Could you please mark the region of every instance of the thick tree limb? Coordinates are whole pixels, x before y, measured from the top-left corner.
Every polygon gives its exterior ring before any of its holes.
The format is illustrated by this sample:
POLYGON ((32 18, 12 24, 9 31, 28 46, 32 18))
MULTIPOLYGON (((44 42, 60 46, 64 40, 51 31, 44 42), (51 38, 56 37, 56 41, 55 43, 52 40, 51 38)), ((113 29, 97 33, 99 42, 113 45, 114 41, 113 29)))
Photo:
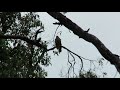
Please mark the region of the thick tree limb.
POLYGON ((27 42, 28 43, 32 45, 35 45, 39 47, 44 48, 47 52, 47 48, 42 45, 38 42, 34 41, 36 40, 31 40, 28 38, 27 37, 18 35, 19 36, 11 35, 0 35, 0 38, 5 39, 20 39, 27 42))
POLYGON ((88 33, 89 32, 86 32, 79 26, 73 22, 72 21, 62 14, 58 12, 47 12, 48 14, 52 16, 52 17, 56 19, 63 25, 67 28, 69 29, 76 35, 80 38, 82 38, 88 42, 92 43, 98 50, 103 57, 108 60, 111 64, 115 65, 115 66, 119 73, 120 73, 120 61, 119 56, 114 54, 107 48, 106 47, 97 37, 93 35, 88 33))

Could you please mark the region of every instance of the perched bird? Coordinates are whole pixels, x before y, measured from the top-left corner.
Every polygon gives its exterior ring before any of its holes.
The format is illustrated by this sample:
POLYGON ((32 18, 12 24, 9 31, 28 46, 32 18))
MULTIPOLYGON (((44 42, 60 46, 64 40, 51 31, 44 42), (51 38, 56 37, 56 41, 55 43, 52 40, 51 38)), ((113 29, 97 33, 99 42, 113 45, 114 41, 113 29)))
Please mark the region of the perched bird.
POLYGON ((62 51, 61 48, 62 44, 61 43, 61 39, 57 36, 56 35, 55 44, 56 48, 58 49, 59 53, 62 51))

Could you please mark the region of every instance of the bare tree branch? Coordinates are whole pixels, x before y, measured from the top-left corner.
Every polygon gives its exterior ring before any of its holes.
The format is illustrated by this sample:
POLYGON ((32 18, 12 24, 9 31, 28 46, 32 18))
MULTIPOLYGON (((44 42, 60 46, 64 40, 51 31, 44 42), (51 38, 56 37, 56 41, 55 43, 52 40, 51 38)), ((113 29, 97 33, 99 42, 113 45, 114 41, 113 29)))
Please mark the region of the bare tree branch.
POLYGON ((60 26, 59 24, 58 27, 57 26, 56 30, 54 34, 53 41, 54 43, 56 33, 58 29, 60 26))
POLYGON ((27 37, 18 35, 19 36, 11 35, 0 35, 0 38, 3 39, 20 39, 27 42, 28 43, 32 45, 35 45, 39 47, 44 48, 47 52, 47 48, 38 42, 34 41, 36 40, 31 40, 28 38, 27 37))
POLYGON ((73 58, 73 60, 74 62, 72 66, 73 70, 73 78, 74 76, 75 74, 77 76, 74 70, 74 67, 76 63, 75 58, 72 54, 71 52, 70 54, 73 58))
POLYGON ((72 64, 69 59, 69 50, 68 53, 68 62, 70 65, 69 69, 68 70, 68 77, 69 79, 70 71, 70 70, 72 66, 72 64))
POLYGON ((47 50, 48 51, 53 50, 57 47, 54 47, 47 50))
POLYGON ((112 64, 115 65, 115 66, 119 73, 120 73, 120 61, 119 56, 112 53, 99 39, 95 36, 87 32, 86 32, 79 26, 73 22, 65 16, 62 14, 58 12, 47 12, 48 14, 52 16, 52 17, 56 19, 63 25, 67 28, 69 29, 76 35, 80 38, 82 38, 88 42, 92 43, 98 50, 100 54, 112 64))
POLYGON ((37 37, 39 33, 43 32, 45 32, 40 30, 44 28, 45 27, 42 27, 36 31, 35 36, 35 40, 37 40, 37 37))
POLYGON ((80 71, 82 70, 83 66, 83 61, 81 57, 81 56, 78 55, 70 50, 63 46, 61 47, 63 48, 77 56, 81 61, 81 66, 82 64, 80 71))

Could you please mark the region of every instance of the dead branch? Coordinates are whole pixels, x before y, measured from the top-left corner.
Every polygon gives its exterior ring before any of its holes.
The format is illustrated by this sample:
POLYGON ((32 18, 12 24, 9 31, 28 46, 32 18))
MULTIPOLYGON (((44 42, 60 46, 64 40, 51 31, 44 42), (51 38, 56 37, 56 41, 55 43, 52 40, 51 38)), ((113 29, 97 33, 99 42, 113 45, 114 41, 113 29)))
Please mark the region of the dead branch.
POLYGON ((80 56, 77 54, 73 52, 67 48, 63 46, 60 46, 65 49, 71 53, 77 56, 81 61, 81 67, 80 72, 83 68, 83 61, 81 57, 82 56, 80 56))
POLYGON ((70 65, 69 69, 68 70, 68 77, 69 79, 70 71, 70 70, 72 66, 72 64, 69 59, 69 51, 68 54, 68 62, 70 65))
POLYGON ((60 26, 61 25, 58 25, 54 34, 53 41, 54 43, 56 33, 58 29, 60 26))
POLYGON ((72 54, 71 52, 70 54, 73 58, 73 60, 74 62, 72 66, 73 70, 73 78, 74 76, 75 74, 77 76, 74 70, 74 67, 76 63, 75 58, 72 54))

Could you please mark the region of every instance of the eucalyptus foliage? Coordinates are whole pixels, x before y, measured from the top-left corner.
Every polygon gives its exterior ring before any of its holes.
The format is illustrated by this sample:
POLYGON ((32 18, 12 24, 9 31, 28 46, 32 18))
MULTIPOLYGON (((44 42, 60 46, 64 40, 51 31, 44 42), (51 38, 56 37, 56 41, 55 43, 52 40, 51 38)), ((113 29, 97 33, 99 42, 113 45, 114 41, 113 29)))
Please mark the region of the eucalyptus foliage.
MULTIPOLYGON (((1 39, 0 37, 0 77, 3 78, 43 78, 47 76, 47 72, 45 72, 45 70, 40 66, 48 66, 50 63, 50 56, 48 56, 47 52, 43 55, 41 55, 43 51, 43 49, 39 47, 32 45, 26 42, 19 39, 1 39), (36 66, 36 62, 38 62, 37 64, 36 66)), ((36 14, 38 13, 32 12, 0 12, 0 34, 7 35, 18 35, 27 37, 32 40, 36 39, 35 38, 36 31, 42 27, 42 28, 44 32, 44 26, 40 20, 39 15, 36 14)), ((45 46, 47 47, 47 43, 46 41, 42 41, 42 39, 39 42, 45 46)), ((42 38, 39 34, 37 38, 42 38)))

